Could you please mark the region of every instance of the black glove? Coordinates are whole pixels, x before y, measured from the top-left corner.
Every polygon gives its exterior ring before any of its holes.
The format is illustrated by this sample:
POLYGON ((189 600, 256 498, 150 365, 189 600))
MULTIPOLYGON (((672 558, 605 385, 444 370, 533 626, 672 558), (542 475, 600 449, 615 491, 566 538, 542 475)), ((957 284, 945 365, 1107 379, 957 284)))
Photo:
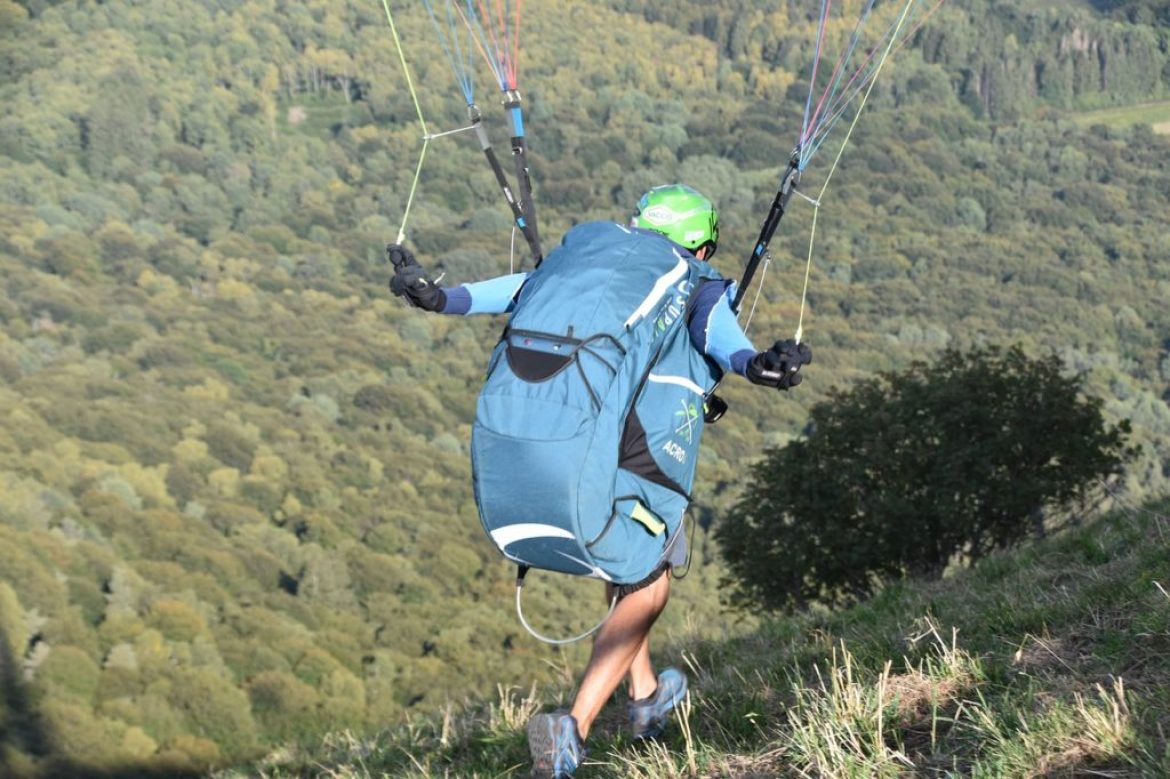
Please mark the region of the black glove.
POLYGON ((426 273, 408 249, 398 244, 389 244, 386 249, 388 258, 395 268, 395 274, 388 285, 394 295, 404 298, 411 305, 433 312, 440 312, 446 307, 446 294, 443 289, 428 278, 426 273))
POLYGON ((810 347, 805 343, 797 344, 793 339, 777 341, 771 348, 756 355, 748 364, 745 375, 751 383, 787 390, 800 384, 803 378, 799 371, 802 366, 812 362, 812 352, 810 347))

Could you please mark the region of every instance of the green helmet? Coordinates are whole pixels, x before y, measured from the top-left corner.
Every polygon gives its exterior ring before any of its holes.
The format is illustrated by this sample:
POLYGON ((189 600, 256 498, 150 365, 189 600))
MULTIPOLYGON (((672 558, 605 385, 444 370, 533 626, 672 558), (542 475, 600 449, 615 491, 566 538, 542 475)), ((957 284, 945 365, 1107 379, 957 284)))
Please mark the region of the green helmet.
POLYGON ((657 186, 647 192, 638 203, 631 221, 631 226, 658 232, 674 242, 695 252, 706 244, 710 246, 708 257, 714 253, 719 238, 719 220, 714 204, 706 197, 692 188, 681 184, 657 186))

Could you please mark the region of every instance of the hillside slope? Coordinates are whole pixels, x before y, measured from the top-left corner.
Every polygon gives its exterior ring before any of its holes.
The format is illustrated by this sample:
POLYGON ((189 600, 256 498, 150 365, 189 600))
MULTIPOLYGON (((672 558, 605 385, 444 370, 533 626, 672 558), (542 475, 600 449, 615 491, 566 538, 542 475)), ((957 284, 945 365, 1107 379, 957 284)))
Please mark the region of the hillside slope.
MULTIPOLYGON (((687 669, 693 684, 690 698, 662 745, 634 746, 621 732, 623 707, 615 702, 593 742, 582 777, 801 776, 865 777, 922 776, 1021 777, 1058 776, 1165 777, 1170 770, 1170 501, 1141 508, 1124 508, 1090 524, 988 560, 936 583, 906 582, 861 605, 835 613, 765 619, 757 633, 735 641, 707 641, 700 626, 673 636, 673 648, 661 659, 687 669)), ((523 726, 529 714, 566 697, 568 688, 546 689, 535 695, 504 687, 498 700, 363 740, 339 733, 303 753, 281 753, 252 769, 226 772, 219 778, 326 776, 332 777, 523 776, 527 768, 523 726)))

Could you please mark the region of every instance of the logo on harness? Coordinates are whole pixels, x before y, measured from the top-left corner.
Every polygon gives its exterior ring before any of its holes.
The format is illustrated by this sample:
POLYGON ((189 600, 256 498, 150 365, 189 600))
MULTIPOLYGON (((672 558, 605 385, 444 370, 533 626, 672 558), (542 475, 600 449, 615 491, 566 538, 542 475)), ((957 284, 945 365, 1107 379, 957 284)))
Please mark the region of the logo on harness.
POLYGON ((694 403, 688 403, 680 400, 681 410, 674 413, 676 421, 682 420, 675 429, 675 434, 682 436, 685 440, 686 444, 690 445, 693 441, 694 428, 698 419, 698 409, 694 403))
POLYGON ((655 321, 655 331, 659 334, 665 331, 685 312, 687 303, 694 286, 692 282, 684 280, 676 286, 676 294, 655 321))
MULTIPOLYGON (((695 404, 680 400, 681 409, 674 412, 674 417, 677 424, 674 431, 675 435, 681 437, 689 447, 694 441, 694 431, 699 419, 698 409, 695 404)), ((665 453, 681 464, 687 461, 687 450, 675 440, 668 440, 662 448, 665 453)))

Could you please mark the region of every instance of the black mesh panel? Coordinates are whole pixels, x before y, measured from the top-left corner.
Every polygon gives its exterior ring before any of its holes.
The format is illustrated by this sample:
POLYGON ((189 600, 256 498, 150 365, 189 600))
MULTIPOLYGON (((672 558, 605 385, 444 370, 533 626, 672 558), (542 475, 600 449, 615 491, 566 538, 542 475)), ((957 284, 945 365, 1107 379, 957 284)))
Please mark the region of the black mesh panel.
POLYGON ((629 471, 653 483, 676 492, 689 500, 691 498, 682 487, 661 470, 650 451, 646 432, 637 416, 635 408, 630 410, 620 446, 619 467, 629 471))

